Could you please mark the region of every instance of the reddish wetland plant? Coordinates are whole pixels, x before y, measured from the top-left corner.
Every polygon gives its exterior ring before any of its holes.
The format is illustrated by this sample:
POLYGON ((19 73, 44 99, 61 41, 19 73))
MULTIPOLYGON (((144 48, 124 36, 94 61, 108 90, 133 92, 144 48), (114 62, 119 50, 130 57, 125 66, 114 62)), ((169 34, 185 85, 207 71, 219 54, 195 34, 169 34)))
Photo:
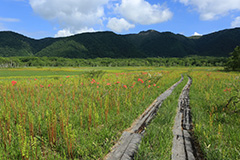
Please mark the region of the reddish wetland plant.
POLYGON ((62 76, 53 78, 40 77, 34 78, 6 80, 1 81, 0 86, 0 151, 1 152, 0 159, 95 159, 102 158, 109 152, 111 147, 115 144, 124 129, 128 128, 131 124, 159 95, 173 84, 180 79, 180 72, 155 72, 111 73, 98 77, 91 77, 87 74, 66 76, 62 76))

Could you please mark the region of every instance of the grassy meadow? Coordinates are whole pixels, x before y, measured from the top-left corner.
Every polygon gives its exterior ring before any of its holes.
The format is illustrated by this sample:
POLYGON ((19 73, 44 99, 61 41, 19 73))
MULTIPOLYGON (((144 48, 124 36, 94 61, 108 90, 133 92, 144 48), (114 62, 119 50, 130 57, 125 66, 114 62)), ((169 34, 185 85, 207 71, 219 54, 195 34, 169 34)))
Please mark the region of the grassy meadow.
POLYGON ((201 148, 206 159, 228 159, 233 160, 240 159, 240 116, 240 73, 232 73, 210 72, 198 71, 196 72, 191 72, 190 75, 193 79, 193 83, 190 90, 190 103, 192 111, 192 115, 194 126, 194 135, 198 140, 201 148))
POLYGON ((171 159, 172 149, 172 142, 173 138, 172 129, 174 124, 174 120, 177 112, 178 100, 179 96, 181 93, 183 88, 186 84, 188 80, 187 76, 185 76, 183 82, 178 85, 174 90, 170 96, 165 100, 158 111, 156 116, 149 125, 146 130, 146 132, 139 148, 139 150, 135 158, 137 160, 151 159, 155 160, 160 159, 164 160, 165 159, 171 159))
MULTIPOLYGON (((133 121, 163 92, 179 80, 182 74, 189 74, 193 79, 193 84, 190 90, 191 105, 194 123, 194 135, 199 141, 205 157, 209 159, 223 159, 226 157, 239 158, 239 153, 240 149, 239 144, 240 139, 238 135, 239 131, 239 103, 234 104, 239 96, 239 73, 227 73, 219 72, 220 68, 213 68, 161 67, 104 67, 98 68, 83 67, 79 68, 31 68, 9 69, 0 69, 0 154, 0 159, 103 159, 117 141, 123 131, 130 126, 133 121)), ((171 151, 171 127, 177 106, 178 95, 187 80, 185 79, 171 97, 164 102, 162 110, 160 109, 156 121, 159 129, 162 130, 158 136, 159 142, 155 147, 163 148, 167 145, 166 149, 171 151)), ((157 149, 151 146, 149 152, 157 153, 157 149)), ((149 127, 146 134, 153 128, 149 127)), ((154 134, 159 132, 154 130, 154 134)))

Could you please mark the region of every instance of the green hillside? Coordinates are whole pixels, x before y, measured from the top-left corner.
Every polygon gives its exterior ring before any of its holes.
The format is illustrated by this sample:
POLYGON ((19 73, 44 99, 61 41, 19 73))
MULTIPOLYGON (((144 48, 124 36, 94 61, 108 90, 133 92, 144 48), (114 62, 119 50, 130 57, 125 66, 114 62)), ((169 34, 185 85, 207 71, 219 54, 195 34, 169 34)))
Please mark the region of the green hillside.
POLYGON ((240 45, 240 28, 235 28, 237 29, 229 29, 217 32, 212 33, 207 35, 205 35, 200 38, 196 40, 197 47, 196 50, 198 51, 198 55, 203 56, 211 55, 212 56, 229 56, 228 54, 233 51, 236 46, 239 45, 240 45))
POLYGON ((161 33, 153 30, 150 30, 145 32, 140 32, 139 34, 133 35, 128 35, 126 36, 136 47, 140 49, 140 51, 144 53, 149 57, 183 57, 189 55, 193 55, 197 53, 194 49, 195 45, 194 41, 182 35, 176 34, 170 33, 172 32, 165 32, 161 33))
POLYGON ((33 55, 33 49, 30 45, 29 41, 31 41, 31 39, 23 36, 16 33, 10 32, 1 32, 0 35, 0 56, 5 57, 16 56, 29 56, 33 55))
POLYGON ((115 58, 128 58, 143 57, 147 56, 144 53, 140 52, 138 48, 137 48, 123 36, 115 34, 116 33, 110 32, 99 32, 95 33, 85 33, 77 35, 70 37, 66 38, 69 40, 74 40, 79 43, 83 44, 88 50, 88 54, 89 56, 88 58, 106 57, 115 58))
POLYGON ((197 37, 186 37, 182 35, 169 32, 158 32, 154 30, 143 31, 137 34, 118 35, 112 32, 107 32, 85 33, 63 38, 46 38, 38 40, 27 37, 17 33, 6 31, 0 32, 0 57, 23 56, 35 56, 40 57, 44 56, 51 57, 80 58, 95 58, 99 57, 101 58, 105 57, 116 58, 134 58, 157 57, 183 57, 191 55, 206 56, 225 57, 229 56, 228 54, 238 45, 240 45, 240 28, 235 28, 233 29, 228 29, 197 37))
POLYGON ((43 49, 35 54, 35 56, 40 57, 46 56, 49 57, 57 57, 74 58, 88 58, 88 51, 83 45, 72 40, 60 40, 56 42, 55 42, 52 44, 43 49))

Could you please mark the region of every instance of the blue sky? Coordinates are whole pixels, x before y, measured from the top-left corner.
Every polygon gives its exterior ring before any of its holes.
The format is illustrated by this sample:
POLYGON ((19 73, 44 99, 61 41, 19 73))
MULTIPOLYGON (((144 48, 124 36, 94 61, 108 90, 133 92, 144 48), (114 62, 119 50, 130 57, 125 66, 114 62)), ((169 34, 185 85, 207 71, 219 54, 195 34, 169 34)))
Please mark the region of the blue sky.
POLYGON ((170 31, 170 32, 182 34, 186 36, 190 36, 194 34, 205 34, 229 28, 240 27, 240 0, 210 0, 127 0, 0 0, 0 31, 13 31, 37 39, 48 37, 56 37, 67 36, 79 33, 101 31, 112 31, 119 34, 137 33, 144 30, 154 29, 160 32, 170 31))

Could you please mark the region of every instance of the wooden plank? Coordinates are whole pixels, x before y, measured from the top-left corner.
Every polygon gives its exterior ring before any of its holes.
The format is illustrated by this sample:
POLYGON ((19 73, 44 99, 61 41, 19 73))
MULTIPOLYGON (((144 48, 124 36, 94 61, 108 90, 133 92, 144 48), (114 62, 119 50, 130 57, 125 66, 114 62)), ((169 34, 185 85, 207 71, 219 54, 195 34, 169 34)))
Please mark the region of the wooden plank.
POLYGON ((173 139, 172 156, 172 160, 195 160, 194 151, 193 140, 192 142, 191 133, 192 125, 190 109, 189 102, 189 90, 192 83, 192 78, 191 80, 190 76, 188 82, 183 89, 181 94, 179 97, 178 110, 175 119, 175 123, 173 129, 173 133, 174 137, 173 139))
POLYGON ((140 143, 144 132, 146 127, 150 122, 153 119, 162 103, 172 92, 178 84, 182 82, 183 78, 181 75, 181 79, 171 87, 162 94, 144 111, 133 123, 130 128, 126 129, 123 133, 117 144, 113 147, 111 151, 104 159, 109 160, 128 160, 133 159, 135 152, 137 152, 138 146, 140 143))

